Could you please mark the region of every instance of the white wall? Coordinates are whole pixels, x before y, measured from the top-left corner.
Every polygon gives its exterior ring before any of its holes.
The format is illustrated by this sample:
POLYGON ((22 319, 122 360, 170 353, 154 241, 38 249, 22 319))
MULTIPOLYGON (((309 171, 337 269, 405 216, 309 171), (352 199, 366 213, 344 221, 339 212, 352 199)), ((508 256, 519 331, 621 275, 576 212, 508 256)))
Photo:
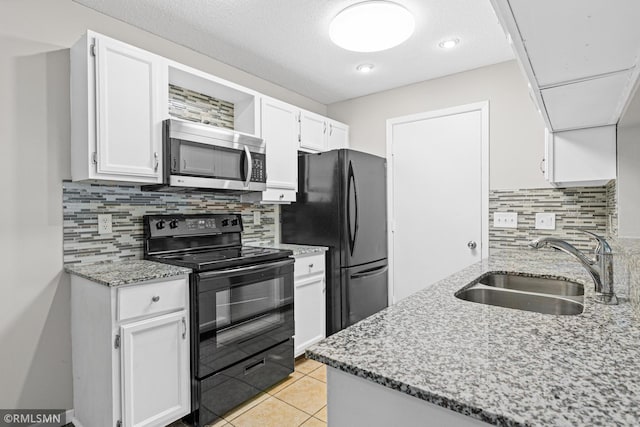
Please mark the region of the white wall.
POLYGON ((62 270, 62 179, 70 179, 69 116, 69 48, 88 28, 220 76, 264 93, 322 114, 326 113, 326 107, 314 101, 86 8, 68 0, 0 0, 0 158, 2 162, 0 174, 0 271, 3 277, 0 283, 0 347, 2 356, 0 366, 0 408, 72 408, 69 278, 62 270))
POLYGON ((350 125, 350 139, 352 148, 384 156, 386 152, 385 128, 387 119, 400 116, 489 100, 490 120, 490 189, 550 188, 539 169, 539 164, 544 155, 544 125, 528 95, 527 83, 514 60, 453 75, 329 105, 328 116, 350 125))
POLYGON ((618 199, 618 236, 623 237, 631 237, 640 238, 640 115, 640 90, 637 90, 630 102, 618 125, 617 143, 618 153, 618 179, 617 183, 618 199))

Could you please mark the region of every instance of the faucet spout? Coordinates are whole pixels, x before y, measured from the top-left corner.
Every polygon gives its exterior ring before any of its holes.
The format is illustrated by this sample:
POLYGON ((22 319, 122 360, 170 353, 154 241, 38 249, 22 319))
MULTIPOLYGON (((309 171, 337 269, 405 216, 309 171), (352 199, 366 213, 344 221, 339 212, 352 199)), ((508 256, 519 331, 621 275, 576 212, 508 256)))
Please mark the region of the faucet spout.
POLYGON ((594 282, 597 302, 610 305, 619 303, 613 289, 613 256, 611 248, 604 238, 587 231, 582 230, 578 230, 596 238, 598 242, 595 253, 595 259, 590 259, 586 255, 569 243, 561 239, 550 237, 545 237, 533 240, 528 245, 535 249, 546 247, 550 247, 561 251, 577 259, 584 268, 588 271, 594 282))

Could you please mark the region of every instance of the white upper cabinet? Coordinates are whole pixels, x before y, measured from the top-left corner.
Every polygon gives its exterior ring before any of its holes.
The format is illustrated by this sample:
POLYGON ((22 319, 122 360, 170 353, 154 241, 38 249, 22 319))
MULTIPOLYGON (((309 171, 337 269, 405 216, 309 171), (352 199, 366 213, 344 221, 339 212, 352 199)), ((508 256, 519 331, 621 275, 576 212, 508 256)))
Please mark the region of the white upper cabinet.
POLYGON ((300 111, 300 128, 299 132, 300 140, 299 148, 304 151, 317 152, 327 151, 327 118, 318 114, 303 110, 300 111))
POLYGON ((166 68, 161 57, 93 32, 89 32, 71 49, 71 102, 72 176, 73 180, 97 179, 146 183, 162 182, 162 158, 161 105, 166 102, 166 68))
POLYGON ((346 124, 329 119, 328 122, 327 146, 327 150, 349 148, 349 128, 346 124))
POLYGON ((267 189, 262 196, 262 202, 280 203, 285 202, 296 202, 297 180, 298 117, 299 111, 296 107, 274 99, 264 97, 261 103, 261 125, 262 137, 265 141, 267 166, 267 189))
POLYGON ((545 178, 556 187, 582 186, 599 186, 604 185, 610 180, 616 178, 617 171, 616 166, 616 125, 552 133, 547 131, 545 152, 546 156, 545 178))
POLYGON ((336 149, 349 148, 349 129, 348 125, 308 111, 300 110, 300 127, 299 150, 307 152, 321 152, 336 149))
POLYGON ((618 121, 640 72, 638 65, 640 49, 640 2, 633 0, 620 0, 612 3, 599 0, 564 0, 560 2, 552 0, 491 0, 499 20, 512 41, 515 52, 530 83, 532 94, 548 128, 553 132, 614 124, 618 121))

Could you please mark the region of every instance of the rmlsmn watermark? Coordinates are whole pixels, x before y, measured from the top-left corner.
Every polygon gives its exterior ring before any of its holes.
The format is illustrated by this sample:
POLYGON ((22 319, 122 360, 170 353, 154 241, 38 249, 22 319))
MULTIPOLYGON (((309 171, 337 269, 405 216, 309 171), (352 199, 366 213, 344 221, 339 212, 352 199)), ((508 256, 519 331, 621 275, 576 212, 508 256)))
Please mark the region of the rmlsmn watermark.
POLYGON ((49 427, 54 426, 58 427, 66 424, 65 414, 65 410, 55 409, 50 409, 46 410, 42 409, 19 410, 15 409, 0 409, 0 426, 16 426, 14 427, 25 426, 40 425, 49 427))

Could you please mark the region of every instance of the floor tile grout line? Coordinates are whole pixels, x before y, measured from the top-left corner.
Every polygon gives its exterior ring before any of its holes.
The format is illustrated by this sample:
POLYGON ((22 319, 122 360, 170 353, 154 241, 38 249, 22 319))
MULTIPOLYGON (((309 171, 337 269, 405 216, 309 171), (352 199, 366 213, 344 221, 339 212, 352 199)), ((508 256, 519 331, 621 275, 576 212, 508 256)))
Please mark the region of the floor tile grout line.
MULTIPOLYGON (((309 412, 300 408, 299 408, 288 402, 275 396, 271 396, 282 402, 304 413, 309 415, 309 412)), ((313 414, 310 414, 310 417, 313 417, 313 414)), ((322 409, 321 407, 320 410, 322 409)))

